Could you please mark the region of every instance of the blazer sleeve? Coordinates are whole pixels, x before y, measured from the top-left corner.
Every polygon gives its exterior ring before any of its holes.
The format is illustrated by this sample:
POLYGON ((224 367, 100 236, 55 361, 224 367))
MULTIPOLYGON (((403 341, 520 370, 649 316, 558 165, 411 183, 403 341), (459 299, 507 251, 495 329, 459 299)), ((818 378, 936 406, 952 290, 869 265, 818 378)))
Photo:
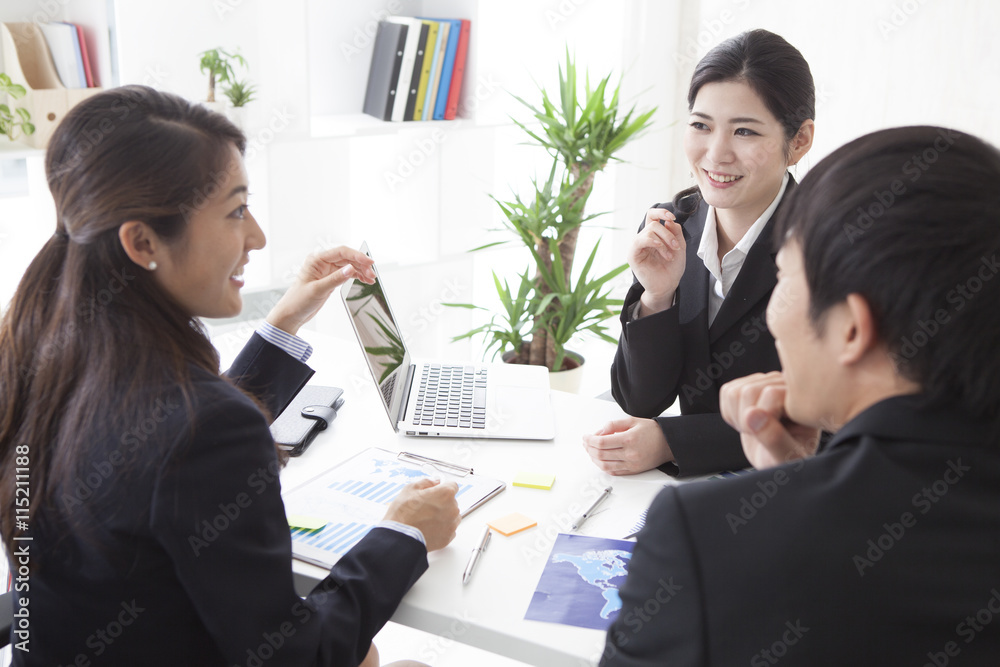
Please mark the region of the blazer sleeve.
POLYGON ((699 576, 698 555, 688 528, 688 521, 674 487, 668 487, 659 494, 650 507, 645 525, 638 537, 629 565, 627 578, 620 591, 622 607, 617 618, 608 631, 605 649, 600 663, 601 667, 659 667, 663 665, 702 665, 708 662, 703 591, 699 576))
MULTIPOLYGON (((629 315, 645 289, 635 278, 633 284, 626 296, 621 314, 621 335, 611 370, 611 382, 612 396, 625 412, 636 417, 654 418, 675 401, 683 365, 680 326, 677 306, 630 322, 629 315)), ((660 203, 652 207, 672 209, 672 205, 660 203)), ((644 220, 637 230, 641 232, 645 225, 644 220)))
POLYGON ((337 563, 330 573, 303 601, 295 592, 291 567, 291 542, 278 480, 279 467, 265 419, 246 397, 229 390, 209 395, 194 424, 194 436, 176 445, 158 472, 150 518, 151 530, 169 556, 177 577, 228 664, 242 664, 270 636, 276 664, 356 667, 367 653, 373 637, 391 616, 402 597, 427 567, 426 549, 419 541, 396 531, 377 527, 337 563))
POLYGON ((660 465, 659 469, 671 476, 686 477, 706 475, 725 470, 738 470, 752 466, 744 454, 739 433, 723 420, 719 413, 707 413, 655 418, 664 434, 674 456, 674 460, 660 465))
POLYGON ((224 374, 240 388, 254 395, 268 410, 272 418, 277 417, 313 375, 314 371, 306 364, 293 358, 286 352, 266 341, 255 332, 234 361, 232 365, 224 374))

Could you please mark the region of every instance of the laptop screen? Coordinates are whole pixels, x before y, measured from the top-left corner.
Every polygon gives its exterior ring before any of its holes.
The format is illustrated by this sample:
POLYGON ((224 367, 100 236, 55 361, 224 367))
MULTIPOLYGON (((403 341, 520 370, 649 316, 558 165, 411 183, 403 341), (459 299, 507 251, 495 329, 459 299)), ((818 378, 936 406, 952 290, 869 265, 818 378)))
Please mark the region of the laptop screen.
POLYGON ((390 416, 394 415, 396 393, 405 379, 406 369, 402 366, 407 353, 400 332, 394 320, 382 287, 382 280, 378 278, 372 286, 355 279, 341 289, 348 290, 342 296, 371 370, 390 416))

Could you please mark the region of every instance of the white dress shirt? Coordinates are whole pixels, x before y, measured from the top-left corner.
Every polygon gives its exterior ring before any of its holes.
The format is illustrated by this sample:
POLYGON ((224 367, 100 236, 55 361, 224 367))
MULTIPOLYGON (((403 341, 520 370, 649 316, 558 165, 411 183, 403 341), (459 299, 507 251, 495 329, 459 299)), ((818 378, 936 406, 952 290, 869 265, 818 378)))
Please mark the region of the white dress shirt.
POLYGON ((704 263, 709 272, 709 327, 712 324, 741 269, 748 253, 777 207, 786 189, 790 177, 786 171, 781 185, 775 198, 734 247, 724 255, 720 264, 718 257, 718 234, 716 213, 714 206, 709 206, 697 255, 704 263))

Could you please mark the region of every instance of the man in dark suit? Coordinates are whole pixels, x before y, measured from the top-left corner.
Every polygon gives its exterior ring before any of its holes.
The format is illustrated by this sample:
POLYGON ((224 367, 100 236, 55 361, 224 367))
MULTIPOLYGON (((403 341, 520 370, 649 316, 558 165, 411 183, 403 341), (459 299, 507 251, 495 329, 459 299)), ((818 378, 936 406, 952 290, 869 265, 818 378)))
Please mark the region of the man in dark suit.
POLYGON ((777 222, 779 275, 766 316, 784 370, 727 383, 721 394, 722 417, 739 431, 746 456, 759 470, 733 479, 699 482, 666 489, 652 504, 621 591, 623 609, 609 632, 602 665, 986 665, 1000 662, 1000 361, 995 348, 1000 337, 1000 206, 994 185, 1000 177, 1000 152, 974 137, 936 127, 911 127, 876 132, 840 148, 809 172, 777 222), (900 168, 932 153, 934 166, 904 179, 900 168), (836 432, 810 456, 819 428, 836 432))

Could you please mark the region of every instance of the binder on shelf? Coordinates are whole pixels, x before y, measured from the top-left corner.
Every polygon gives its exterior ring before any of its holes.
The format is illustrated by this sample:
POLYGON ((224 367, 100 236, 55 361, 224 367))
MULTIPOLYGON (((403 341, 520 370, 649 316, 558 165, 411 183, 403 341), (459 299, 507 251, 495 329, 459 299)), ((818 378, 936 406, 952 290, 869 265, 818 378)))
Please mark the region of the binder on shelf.
MULTIPOLYGON (((4 67, 12 82, 22 85, 26 90, 26 96, 13 102, 13 106, 26 109, 30 114, 30 121, 35 127, 35 133, 24 137, 21 141, 35 148, 45 148, 55 128, 69 110, 80 101, 103 90, 95 87, 66 88, 61 81, 43 31, 38 24, 23 22, 0 23, 0 40, 2 44, 4 67)), ((76 64, 74 55, 74 69, 76 64)))
POLYGON ((48 24, 39 24, 60 81, 67 88, 86 88, 85 76, 82 80, 79 75, 82 68, 82 57, 80 56, 78 36, 74 27, 65 23, 50 23, 48 24))
POLYGON ((390 22, 406 26, 407 32, 396 87, 391 117, 391 121, 403 121, 409 94, 411 79, 419 41, 422 24, 419 20, 407 17, 390 16, 386 20, 390 22))
POLYGON ((85 78, 87 87, 92 87, 96 86, 96 81, 92 70, 85 38, 82 26, 78 25, 74 25, 77 32, 85 78))
POLYGON ((435 21, 421 20, 428 30, 424 56, 420 76, 415 105, 412 116, 408 120, 422 120, 423 111, 429 87, 429 81, 434 57, 437 51, 437 43, 439 31, 439 24, 435 21))
POLYGON ((444 116, 444 120, 452 120, 456 118, 463 82, 471 29, 471 21, 462 18, 460 34, 455 55, 454 66, 444 116))
POLYGON ((438 43, 429 79, 427 96, 424 107, 422 118, 424 120, 431 120, 436 102, 441 78, 442 68, 448 41, 451 24, 446 21, 438 21, 439 27, 438 43))
POLYGON ((381 20, 378 25, 368 79, 363 111, 367 114, 386 121, 391 120, 396 96, 407 33, 407 25, 381 20))
POLYGON ((418 95, 420 79, 422 74, 430 28, 424 21, 418 21, 419 29, 419 36, 416 56, 414 60, 404 112, 403 120, 409 121, 414 120, 414 114, 418 95))
POLYGON ((432 119, 437 120, 443 120, 449 94, 458 43, 462 25, 461 20, 453 19, 440 19, 450 25, 448 33, 448 39, 444 53, 444 59, 442 65, 439 85, 437 91, 434 107, 432 111, 432 119))

